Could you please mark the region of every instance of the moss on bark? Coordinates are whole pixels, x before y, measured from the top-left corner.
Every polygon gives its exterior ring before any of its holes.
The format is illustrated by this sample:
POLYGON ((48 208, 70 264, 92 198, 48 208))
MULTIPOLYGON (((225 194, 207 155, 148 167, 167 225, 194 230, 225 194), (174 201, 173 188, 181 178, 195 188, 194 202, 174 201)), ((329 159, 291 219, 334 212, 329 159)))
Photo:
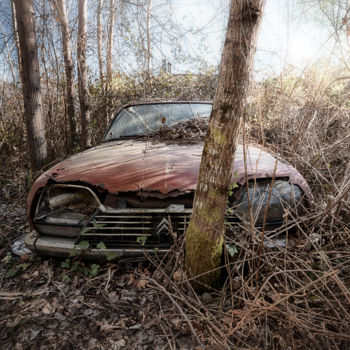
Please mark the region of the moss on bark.
POLYGON ((215 128, 212 132, 212 136, 216 143, 220 145, 226 144, 225 143, 227 139, 225 135, 221 132, 219 128, 215 128))
POLYGON ((202 291, 206 289, 205 285, 208 285, 212 287, 219 287, 221 272, 220 268, 210 273, 210 271, 220 266, 223 247, 223 235, 219 235, 219 239, 214 240, 205 233, 203 232, 191 221, 188 228, 185 247, 186 249, 186 268, 190 276, 196 276, 201 275, 194 280, 194 286, 198 291, 202 291), (191 261, 196 261, 195 265, 190 264, 191 261))

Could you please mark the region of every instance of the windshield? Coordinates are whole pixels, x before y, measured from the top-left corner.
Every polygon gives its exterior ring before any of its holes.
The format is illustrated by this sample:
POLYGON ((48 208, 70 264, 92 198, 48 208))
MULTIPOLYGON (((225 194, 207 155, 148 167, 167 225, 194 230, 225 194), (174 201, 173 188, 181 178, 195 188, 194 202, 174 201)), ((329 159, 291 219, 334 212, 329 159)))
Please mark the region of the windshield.
POLYGON ((150 104, 130 106, 122 109, 114 119, 105 136, 105 140, 117 139, 123 137, 143 135, 159 130, 163 126, 171 126, 186 120, 203 117, 208 118, 211 112, 212 104, 208 103, 160 103, 158 104, 150 104))

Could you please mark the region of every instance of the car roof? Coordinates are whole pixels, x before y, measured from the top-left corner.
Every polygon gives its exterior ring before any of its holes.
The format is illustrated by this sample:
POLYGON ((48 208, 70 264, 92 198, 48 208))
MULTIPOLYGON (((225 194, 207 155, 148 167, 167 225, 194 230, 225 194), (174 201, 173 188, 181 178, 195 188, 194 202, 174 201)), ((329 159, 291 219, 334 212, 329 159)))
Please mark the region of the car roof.
POLYGON ((120 110, 127 107, 141 105, 163 104, 185 104, 183 103, 192 104, 213 104, 213 102, 211 101, 198 101, 194 100, 186 101, 181 100, 177 101, 169 100, 171 101, 166 100, 162 100, 158 101, 157 100, 153 101, 132 101, 122 106, 119 110, 120 110))

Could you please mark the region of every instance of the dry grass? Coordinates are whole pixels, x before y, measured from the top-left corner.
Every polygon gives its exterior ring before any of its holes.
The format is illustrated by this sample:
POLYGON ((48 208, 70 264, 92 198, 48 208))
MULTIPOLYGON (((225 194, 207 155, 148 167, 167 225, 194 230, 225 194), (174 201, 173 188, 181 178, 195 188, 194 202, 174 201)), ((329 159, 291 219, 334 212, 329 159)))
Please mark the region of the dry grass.
MULTIPOLYGON (((260 251, 262 234, 247 224, 236 227, 226 239, 226 243, 237 247, 238 252, 233 258, 226 253, 224 270, 226 275, 223 290, 197 295, 183 272, 184 251, 182 238, 178 239, 167 257, 161 260, 150 258, 155 268, 152 274, 137 273, 139 278, 147 281, 147 288, 156 291, 160 311, 155 321, 163 333, 169 349, 181 348, 180 339, 185 333, 192 336, 192 348, 221 349, 225 348, 254 349, 350 349, 350 211, 349 200, 350 178, 350 115, 348 90, 344 80, 335 81, 310 69, 303 77, 286 76, 282 79, 270 79, 253 87, 252 99, 248 110, 247 137, 265 146, 293 164, 306 177, 314 194, 314 202, 302 217, 293 217, 275 233, 286 233, 292 243, 285 247, 265 248, 260 251)), ((20 147, 16 140, 5 139, 1 147, 20 147)))
MULTIPOLYGON (((250 103, 247 133, 251 140, 256 141, 280 155, 298 168, 308 181, 314 193, 314 201, 303 217, 292 217, 275 234, 285 234, 290 238, 287 247, 264 248, 260 251, 262 234, 247 223, 233 229, 226 239, 226 243, 237 247, 238 252, 232 259, 227 252, 225 268, 227 275, 223 290, 200 296, 195 293, 183 274, 183 259, 179 255, 183 246, 177 246, 166 264, 155 263, 158 268, 154 277, 154 286, 164 297, 174 299, 174 307, 163 318, 166 333, 173 329, 172 316, 177 315, 183 320, 182 327, 193 335, 199 349, 202 344, 210 344, 218 348, 311 349, 348 349, 350 345, 350 218, 349 212, 350 166, 350 119, 347 86, 310 72, 303 78, 287 77, 282 80, 270 80, 254 86, 254 98, 250 103), (182 308, 182 313, 177 312, 180 304, 182 308)), ((172 343, 175 349, 176 340, 172 339, 172 343)))

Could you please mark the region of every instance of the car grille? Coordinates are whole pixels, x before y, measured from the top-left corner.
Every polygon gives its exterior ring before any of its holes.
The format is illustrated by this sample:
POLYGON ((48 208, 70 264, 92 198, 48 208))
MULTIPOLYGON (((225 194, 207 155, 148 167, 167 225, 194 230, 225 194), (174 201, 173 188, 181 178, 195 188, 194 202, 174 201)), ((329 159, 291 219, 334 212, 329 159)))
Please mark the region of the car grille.
POLYGON ((192 209, 175 210, 159 209, 119 209, 108 213, 99 211, 92 217, 88 224, 81 232, 80 240, 88 240, 93 249, 98 243, 103 242, 108 249, 117 248, 143 248, 166 248, 170 247, 174 235, 181 234, 186 230, 190 217, 192 209))

